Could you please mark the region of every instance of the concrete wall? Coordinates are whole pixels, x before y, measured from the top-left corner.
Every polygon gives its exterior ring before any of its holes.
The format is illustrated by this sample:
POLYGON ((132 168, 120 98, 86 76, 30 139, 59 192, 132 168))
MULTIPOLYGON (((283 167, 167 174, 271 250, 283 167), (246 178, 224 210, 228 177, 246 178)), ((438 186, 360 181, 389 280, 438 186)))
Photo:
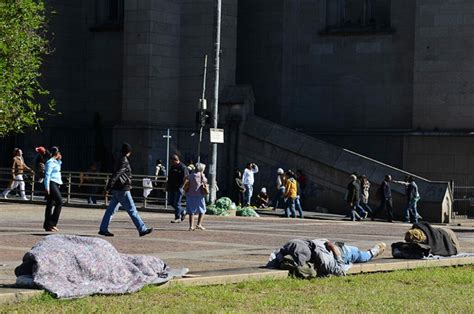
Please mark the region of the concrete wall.
MULTIPOLYGON (((328 209, 331 213, 347 213, 347 205, 344 200, 350 173, 354 172, 366 174, 372 183, 372 195, 386 174, 391 174, 394 178, 402 179, 409 173, 344 149, 326 143, 257 117, 249 117, 242 128, 243 132, 240 140, 239 151, 239 157, 241 164, 252 161, 256 162, 261 170, 256 176, 255 191, 265 185, 269 191, 273 191, 277 168, 292 169, 298 168, 303 170, 308 179, 308 186, 305 192, 304 206, 306 210, 316 210, 320 207, 328 209)), ((449 222, 451 199, 447 183, 434 182, 415 176, 422 199, 419 204, 419 212, 426 220, 434 222, 449 222)), ((393 184, 395 214, 401 219, 402 210, 406 202, 403 186, 393 184)), ((372 199, 371 205, 376 208, 378 204, 372 199)))
POLYGON ((472 120, 474 116, 474 59, 474 39, 473 35, 474 17, 474 7, 472 1, 465 0, 455 1, 431 0, 418 0, 416 15, 415 62, 415 79, 414 88, 415 92, 413 118, 415 128, 430 130, 472 129, 472 120))
POLYGON ((237 51, 238 55, 237 68, 237 83, 251 85, 256 98, 255 113, 260 116, 280 123, 281 119, 283 102, 282 96, 283 70, 283 46, 285 45, 283 33, 284 0, 273 0, 269 6, 269 1, 265 0, 240 0, 238 6, 239 19, 238 28, 238 44, 237 51))
POLYGON ((405 138, 404 159, 405 168, 409 171, 415 172, 419 175, 428 177, 433 180, 454 180, 456 185, 465 185, 474 186, 474 136, 436 135, 414 135, 405 138))
POLYGON ((326 0, 276 1, 270 8, 262 4, 266 1, 242 0, 240 5, 244 14, 240 16, 239 54, 242 53, 239 64, 240 72, 238 83, 253 85, 256 99, 255 111, 258 115, 293 128, 307 132, 322 130, 379 129, 396 129, 411 128, 413 89, 413 58, 415 1, 410 0, 392 1, 392 25, 396 32, 383 34, 320 34, 326 28, 326 0))

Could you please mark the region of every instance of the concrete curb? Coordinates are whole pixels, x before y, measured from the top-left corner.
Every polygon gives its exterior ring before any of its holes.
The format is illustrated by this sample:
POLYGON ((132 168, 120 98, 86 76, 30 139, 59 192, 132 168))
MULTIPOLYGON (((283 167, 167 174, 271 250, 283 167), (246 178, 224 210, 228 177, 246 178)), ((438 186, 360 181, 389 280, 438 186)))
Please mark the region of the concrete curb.
MULTIPOLYGON (((275 279, 288 277, 288 271, 262 268, 243 268, 239 269, 221 270, 192 273, 185 277, 170 281, 162 286, 162 288, 180 285, 189 286, 201 286, 216 285, 233 284, 250 280, 256 280, 270 278, 275 279)), ((422 268, 433 267, 441 267, 474 265, 474 257, 462 257, 458 258, 451 258, 435 260, 397 260, 393 262, 386 262, 391 259, 380 260, 385 262, 361 264, 356 264, 350 269, 349 274, 353 275, 365 273, 385 272, 398 270, 422 268)), ((42 294, 43 290, 24 289, 8 288, 0 288, 0 304, 5 304, 23 301, 42 294)))

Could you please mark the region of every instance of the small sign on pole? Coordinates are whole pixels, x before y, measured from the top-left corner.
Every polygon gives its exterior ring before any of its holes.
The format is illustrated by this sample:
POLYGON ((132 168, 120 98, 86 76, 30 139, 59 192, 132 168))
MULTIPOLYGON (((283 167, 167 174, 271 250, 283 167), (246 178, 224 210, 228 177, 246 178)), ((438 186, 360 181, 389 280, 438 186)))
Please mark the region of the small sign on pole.
POLYGON ((224 143, 224 129, 214 128, 210 128, 210 142, 213 143, 224 143))

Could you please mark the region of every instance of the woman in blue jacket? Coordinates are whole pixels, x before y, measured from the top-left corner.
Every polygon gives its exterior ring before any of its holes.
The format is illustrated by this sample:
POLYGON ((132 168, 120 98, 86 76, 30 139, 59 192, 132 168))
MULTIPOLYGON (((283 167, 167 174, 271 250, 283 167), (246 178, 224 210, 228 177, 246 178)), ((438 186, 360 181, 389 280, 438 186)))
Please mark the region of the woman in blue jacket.
POLYGON ((61 171, 62 157, 58 147, 54 146, 50 150, 51 158, 45 163, 45 173, 44 184, 46 193, 47 201, 45 212, 45 219, 43 227, 46 231, 51 231, 55 232, 59 231, 57 227, 56 228, 62 208, 62 197, 60 191, 60 187, 63 183, 61 177, 61 171), (52 211, 53 207, 54 202, 54 211, 52 211))

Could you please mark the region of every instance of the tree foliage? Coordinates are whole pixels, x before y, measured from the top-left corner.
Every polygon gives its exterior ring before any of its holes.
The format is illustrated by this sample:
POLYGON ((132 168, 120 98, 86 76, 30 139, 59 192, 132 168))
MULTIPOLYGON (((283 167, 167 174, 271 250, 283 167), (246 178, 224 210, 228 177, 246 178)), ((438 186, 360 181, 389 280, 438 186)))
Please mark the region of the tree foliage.
MULTIPOLYGON (((48 41, 46 35, 46 10, 43 0, 0 0, 0 137, 10 134, 21 133, 27 128, 38 127, 44 113, 39 100, 49 93, 40 84, 40 68, 44 57, 48 52, 48 41)), ((52 109, 54 104, 51 100, 48 109, 52 109)))

